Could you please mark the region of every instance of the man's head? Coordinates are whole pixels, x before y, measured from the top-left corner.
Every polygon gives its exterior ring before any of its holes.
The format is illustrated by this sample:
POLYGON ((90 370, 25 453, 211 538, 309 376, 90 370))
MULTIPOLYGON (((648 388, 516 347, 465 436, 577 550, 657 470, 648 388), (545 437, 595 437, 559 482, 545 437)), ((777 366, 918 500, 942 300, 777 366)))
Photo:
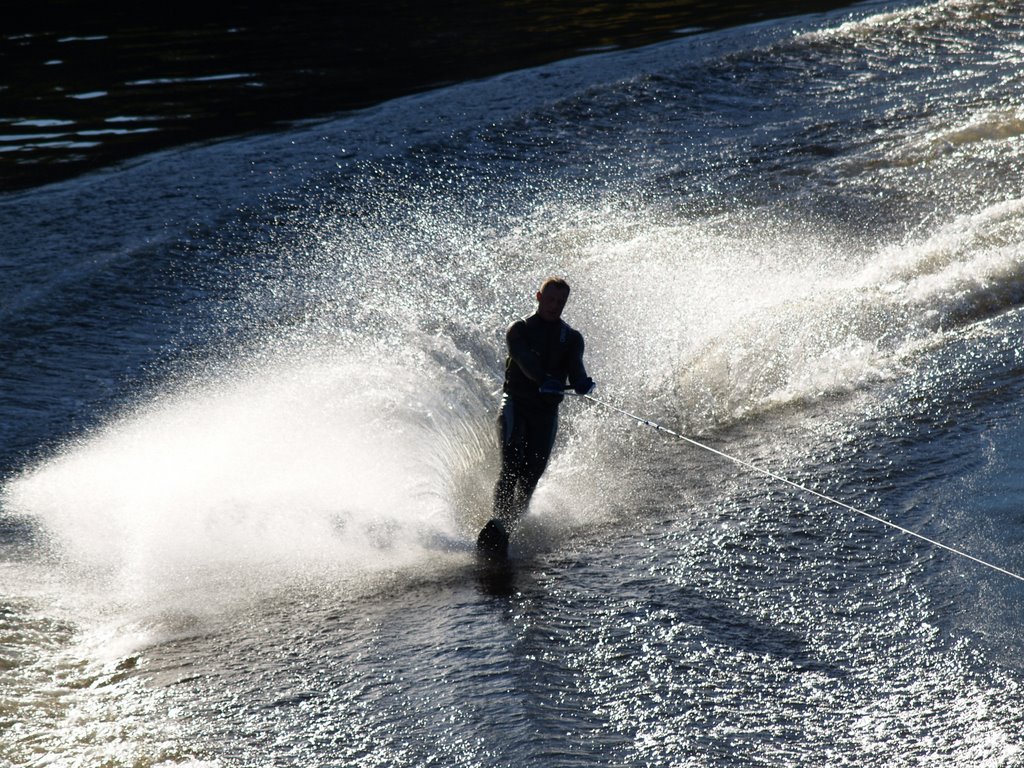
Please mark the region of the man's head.
POLYGON ((549 277, 542 284, 536 295, 538 303, 537 313, 543 320, 551 322, 559 320, 570 293, 570 285, 561 277, 549 277))

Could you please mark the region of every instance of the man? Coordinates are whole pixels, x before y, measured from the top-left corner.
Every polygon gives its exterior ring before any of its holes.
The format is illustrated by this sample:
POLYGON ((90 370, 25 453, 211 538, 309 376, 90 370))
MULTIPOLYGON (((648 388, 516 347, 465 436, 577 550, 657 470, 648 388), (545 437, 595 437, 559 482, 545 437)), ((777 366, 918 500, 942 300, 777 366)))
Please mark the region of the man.
POLYGON ((508 351, 502 400, 498 419, 502 464, 494 495, 494 516, 483 529, 478 540, 478 547, 485 555, 504 557, 507 551, 508 533, 526 510, 531 496, 546 467, 556 436, 558 421, 558 407, 567 383, 579 394, 588 394, 595 387, 583 364, 584 341, 582 335, 560 319, 571 289, 565 279, 553 277, 544 281, 536 295, 537 309, 534 314, 511 324, 506 333, 508 351))

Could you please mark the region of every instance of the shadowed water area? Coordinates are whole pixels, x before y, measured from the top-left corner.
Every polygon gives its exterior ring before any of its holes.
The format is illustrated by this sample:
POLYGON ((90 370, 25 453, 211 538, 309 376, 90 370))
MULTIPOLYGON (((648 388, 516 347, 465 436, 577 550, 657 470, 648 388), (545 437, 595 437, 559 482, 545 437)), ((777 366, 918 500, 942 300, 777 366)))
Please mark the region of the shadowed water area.
POLYGON ((63 178, 136 155, 174 145, 261 130, 293 121, 372 105, 393 97, 601 50, 614 50, 783 15, 824 10, 850 4, 833 0, 794 2, 722 3, 649 0, 627 4, 556 1, 424 3, 414 2, 299 2, 276 5, 87 3, 62 0, 18 8, 3 20, 0 45, 0 189, 20 188, 63 178))

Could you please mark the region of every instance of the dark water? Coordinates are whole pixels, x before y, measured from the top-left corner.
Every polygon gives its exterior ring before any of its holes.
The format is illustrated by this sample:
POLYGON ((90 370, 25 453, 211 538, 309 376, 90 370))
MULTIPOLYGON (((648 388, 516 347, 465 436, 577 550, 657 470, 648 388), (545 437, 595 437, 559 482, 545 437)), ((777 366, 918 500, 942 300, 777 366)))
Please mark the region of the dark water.
POLYGON ((295 2, 279 7, 257 4, 239 8, 217 3, 136 4, 105 3, 98 7, 68 0, 9 10, 0 37, 3 113, 0 117, 0 189, 22 188, 70 176, 160 148, 285 126, 292 122, 376 104, 390 98, 567 58, 596 50, 624 48, 758 20, 847 6, 839 0, 721 4, 689 0, 646 0, 625 6, 574 1, 509 3, 295 2))
POLYGON ((0 666, 0 762, 16 765, 209 766, 814 766, 1022 766, 1021 582, 584 400, 566 402, 556 457, 514 542, 511 569, 480 571, 471 544, 487 514, 496 461, 493 422, 504 325, 529 309, 537 281, 556 271, 574 284, 566 318, 588 337, 588 363, 604 400, 860 509, 1021 574, 1024 332, 1024 83, 1020 78, 1024 7, 949 0, 874 4, 706 30, 641 45, 619 36, 611 50, 440 88, 298 124, 137 156, 128 163, 0 197, 0 472, 0 666))

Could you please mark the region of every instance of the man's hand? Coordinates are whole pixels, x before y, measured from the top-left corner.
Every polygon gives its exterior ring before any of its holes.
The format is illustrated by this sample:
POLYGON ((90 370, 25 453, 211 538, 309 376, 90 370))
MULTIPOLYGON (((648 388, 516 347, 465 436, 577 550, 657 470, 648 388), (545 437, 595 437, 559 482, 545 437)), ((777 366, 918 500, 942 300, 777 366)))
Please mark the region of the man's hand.
POLYGON ((565 387, 557 378, 549 377, 544 380, 539 389, 540 394, 562 394, 565 387))
POLYGON ((580 395, 586 395, 593 391, 593 390, 596 385, 592 378, 588 377, 573 384, 573 388, 576 393, 580 395))

